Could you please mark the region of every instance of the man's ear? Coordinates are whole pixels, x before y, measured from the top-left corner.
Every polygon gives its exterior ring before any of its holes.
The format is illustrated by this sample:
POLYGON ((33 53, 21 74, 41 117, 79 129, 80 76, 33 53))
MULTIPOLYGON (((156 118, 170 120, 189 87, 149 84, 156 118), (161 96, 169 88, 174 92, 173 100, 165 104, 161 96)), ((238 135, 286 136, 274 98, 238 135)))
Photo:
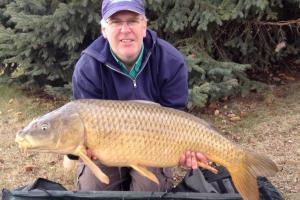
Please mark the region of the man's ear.
POLYGON ((144 28, 143 38, 144 37, 146 37, 147 29, 147 22, 145 22, 144 25, 143 29, 144 28))
POLYGON ((106 30, 104 26, 101 26, 101 31, 104 38, 107 38, 106 30))

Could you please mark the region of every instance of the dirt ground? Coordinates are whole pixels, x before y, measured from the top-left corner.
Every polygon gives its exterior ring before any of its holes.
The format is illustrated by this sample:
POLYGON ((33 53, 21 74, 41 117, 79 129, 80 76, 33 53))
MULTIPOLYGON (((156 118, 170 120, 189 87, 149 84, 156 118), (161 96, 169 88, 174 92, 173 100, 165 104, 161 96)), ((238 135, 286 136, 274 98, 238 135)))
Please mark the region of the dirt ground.
MULTIPOLYGON (((238 98, 230 100, 225 100, 219 103, 212 104, 208 109, 201 113, 196 110, 191 111, 196 115, 205 119, 221 130, 224 135, 230 139, 244 146, 257 152, 265 154, 275 161, 280 170, 274 177, 269 178, 282 194, 285 199, 292 200, 300 199, 300 106, 299 102, 300 94, 300 82, 297 82, 273 88, 271 91, 264 94, 254 94, 245 98, 238 98)), ((60 183, 70 190, 74 190, 74 183, 75 179, 74 171, 69 172, 65 172, 62 166, 62 156, 50 154, 23 154, 19 151, 14 139, 17 132, 20 128, 28 124, 32 119, 53 109, 62 104, 45 99, 41 99, 34 96, 29 97, 20 92, 16 92, 15 89, 2 89, 6 86, 0 86, 0 178, 0 189, 4 188, 13 189, 33 182, 37 177, 43 177, 60 183)))

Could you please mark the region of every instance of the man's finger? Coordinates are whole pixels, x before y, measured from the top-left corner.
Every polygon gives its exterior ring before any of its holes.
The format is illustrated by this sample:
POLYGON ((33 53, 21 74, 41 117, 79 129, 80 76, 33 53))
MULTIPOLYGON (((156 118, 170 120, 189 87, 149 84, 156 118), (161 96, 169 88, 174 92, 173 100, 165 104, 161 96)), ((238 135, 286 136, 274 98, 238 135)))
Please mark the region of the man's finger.
POLYGON ((92 160, 97 160, 97 157, 96 156, 92 156, 92 160))
POLYGON ((191 155, 191 167, 193 170, 198 168, 198 164, 196 158, 196 154, 193 152, 191 155))
POLYGON ((187 157, 190 156, 191 152, 192 151, 187 150, 189 151, 186 151, 186 155, 187 157))
POLYGON ((208 163, 208 159, 204 154, 197 152, 196 154, 196 158, 199 162, 200 161, 204 163, 208 163))
POLYGON ((190 153, 187 153, 186 156, 186 166, 190 168, 192 165, 192 157, 190 153))
POLYGON ((179 163, 181 165, 185 165, 186 161, 186 157, 184 153, 180 158, 179 163))

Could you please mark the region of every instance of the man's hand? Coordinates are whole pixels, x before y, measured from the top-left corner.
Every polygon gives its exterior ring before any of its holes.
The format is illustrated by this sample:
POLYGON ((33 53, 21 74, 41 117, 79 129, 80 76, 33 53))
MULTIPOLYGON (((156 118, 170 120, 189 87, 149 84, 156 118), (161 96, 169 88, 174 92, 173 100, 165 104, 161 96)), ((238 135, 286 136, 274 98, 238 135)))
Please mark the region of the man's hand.
POLYGON ((75 168, 77 160, 73 160, 69 159, 70 158, 66 155, 64 155, 63 163, 64 169, 65 171, 69 172, 75 168))
POLYGON ((92 152, 88 147, 86 150, 86 152, 87 156, 93 160, 97 160, 98 159, 92 152))
POLYGON ((198 168, 198 162, 200 162, 208 165, 208 158, 203 154, 199 152, 197 152, 187 151, 186 153, 181 156, 179 163, 180 165, 188 167, 193 169, 193 170, 198 168))

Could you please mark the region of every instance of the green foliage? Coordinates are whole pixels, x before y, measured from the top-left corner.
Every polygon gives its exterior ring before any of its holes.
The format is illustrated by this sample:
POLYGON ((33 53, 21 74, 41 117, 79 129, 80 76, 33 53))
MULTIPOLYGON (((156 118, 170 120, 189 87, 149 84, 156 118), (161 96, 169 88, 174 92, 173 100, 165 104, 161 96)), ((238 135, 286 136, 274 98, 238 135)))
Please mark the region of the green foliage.
MULTIPOLYGON (((227 96, 239 94, 246 95, 251 91, 263 90, 264 85, 247 78, 247 72, 266 73, 283 66, 299 66, 300 42, 299 26, 300 0, 187 0, 183 1, 173 0, 145 0, 147 17, 149 18, 149 26, 158 32, 159 36, 171 42, 186 55, 189 66, 189 78, 190 105, 204 106, 209 102, 227 96)), ((51 94, 63 94, 70 89, 71 75, 76 61, 79 57, 81 51, 99 35, 99 11, 101 0, 11 0, 7 0, 0 3, 0 64, 0 76, 12 76, 13 71, 20 68, 23 72, 16 81, 20 81, 25 86, 33 88, 40 88, 51 94)))
POLYGON ((205 106, 210 101, 226 96, 239 94, 246 95, 251 91, 259 91, 265 89, 265 85, 248 79, 246 72, 251 71, 255 73, 269 73, 282 66, 290 66, 299 67, 300 45, 297 46, 297 39, 300 44, 300 33, 299 31, 300 23, 299 15, 300 11, 300 0, 291 0, 287 1, 279 0, 273 0, 269 1, 265 0, 228 0, 198 1, 194 0, 180 1, 170 1, 146 0, 150 21, 150 26, 156 29, 159 33, 178 47, 188 58, 190 69, 189 79, 190 91, 190 100, 189 105, 205 106), (280 44, 284 44, 284 47, 277 49, 280 44))
POLYGON ((265 88, 265 86, 254 81, 250 81, 247 77, 244 71, 247 69, 251 68, 251 66, 246 64, 240 64, 232 62, 222 62, 215 60, 208 55, 201 52, 197 54, 193 54, 187 57, 188 62, 189 66, 189 97, 190 95, 188 107, 195 106, 204 107, 209 102, 214 101, 218 99, 223 97, 235 95, 239 93, 243 95, 247 95, 249 91, 257 90, 261 90, 265 88))
POLYGON ((55 86, 61 86, 70 82, 74 65, 79 56, 84 44, 88 43, 99 34, 98 24, 99 18, 97 7, 99 5, 99 1, 86 0, 82 1, 70 0, 71 1, 29 0, 16 0, 6 5, 4 15, 9 18, 9 23, 14 26, 0 30, 0 60, 4 63, 16 63, 24 69, 24 74, 30 85, 34 84, 39 87, 49 84, 55 86))
POLYGON ((229 0, 204 0, 200 1, 194 0, 177 1, 175 0, 171 1, 150 0, 146 0, 147 6, 149 11, 152 15, 150 17, 155 19, 153 23, 151 20, 152 25, 157 29, 161 29, 165 32, 175 33, 181 31, 193 29, 197 31, 208 31, 208 25, 223 25, 224 22, 231 20, 241 19, 245 19, 248 15, 252 14, 258 14, 266 8, 269 4, 267 0, 233 0, 235 1, 229 0))
POLYGON ((66 95, 69 94, 71 93, 70 92, 72 88, 71 83, 67 83, 69 84, 65 84, 62 88, 61 86, 59 87, 54 87, 51 85, 45 85, 44 91, 51 96, 59 99, 69 99, 72 97, 69 95, 70 96, 66 95))
POLYGON ((159 33, 175 44, 179 44, 184 40, 191 39, 192 43, 186 41, 184 45, 189 45, 196 46, 204 51, 217 60, 228 60, 240 63, 251 64, 255 71, 268 72, 275 65, 284 63, 292 55, 300 55, 299 47, 295 47, 295 43, 300 34, 299 31, 300 18, 299 20, 300 6, 300 0, 291 0, 287 1, 277 0, 273 0, 269 1, 265 0, 233 0, 235 1, 228 0, 198 1, 194 0, 180 1, 169 1, 147 0, 148 9, 150 21, 150 26, 158 30, 159 33), (275 52, 276 47, 281 41, 286 41, 287 47, 278 52, 275 52), (283 20, 288 21, 285 23, 268 23, 269 21, 274 22, 283 20), (287 20, 297 20, 299 21, 292 23, 287 20))

